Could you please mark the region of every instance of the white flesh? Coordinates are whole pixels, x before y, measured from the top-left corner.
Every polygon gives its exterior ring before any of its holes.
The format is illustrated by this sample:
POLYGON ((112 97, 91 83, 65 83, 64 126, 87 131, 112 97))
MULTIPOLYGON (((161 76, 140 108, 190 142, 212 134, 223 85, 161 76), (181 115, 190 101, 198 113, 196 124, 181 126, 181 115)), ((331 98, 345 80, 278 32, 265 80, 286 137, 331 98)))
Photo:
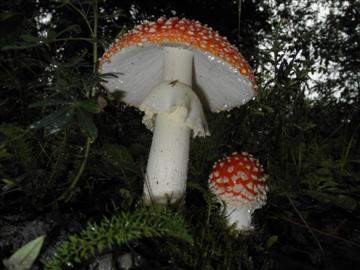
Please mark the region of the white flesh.
POLYGON ((184 124, 184 117, 187 113, 184 109, 179 107, 174 112, 168 113, 159 113, 156 117, 155 125, 152 143, 148 161, 144 190, 144 199, 146 203, 152 202, 163 204, 176 202, 183 197, 186 188, 187 168, 189 152, 190 134, 190 128, 184 124))
POLYGON ((237 207, 227 206, 226 209, 227 219, 229 224, 235 224, 235 228, 239 231, 247 231, 252 229, 253 227, 251 224, 251 219, 253 210, 245 206, 241 207, 237 207))

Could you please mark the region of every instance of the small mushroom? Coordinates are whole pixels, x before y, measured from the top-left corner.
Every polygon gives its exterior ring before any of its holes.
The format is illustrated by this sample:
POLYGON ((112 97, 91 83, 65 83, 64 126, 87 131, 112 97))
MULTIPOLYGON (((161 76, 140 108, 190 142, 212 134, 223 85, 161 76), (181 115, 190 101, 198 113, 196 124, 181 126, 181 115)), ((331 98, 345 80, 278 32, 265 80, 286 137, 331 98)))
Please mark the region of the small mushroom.
POLYGON ((210 190, 214 192, 225 204, 227 216, 229 224, 235 224, 236 229, 240 231, 250 230, 253 228, 251 224, 251 216, 255 209, 261 208, 266 202, 266 195, 268 188, 265 182, 265 176, 263 168, 259 161, 250 154, 243 152, 239 154, 235 152, 229 156, 219 160, 214 164, 212 172, 209 178, 209 184, 210 190))
POLYGON ((174 17, 169 19, 161 18, 154 22, 144 22, 126 33, 114 42, 110 48, 105 52, 100 60, 100 73, 115 73, 119 74, 118 78, 111 77, 103 84, 112 92, 121 90, 124 94, 123 101, 144 111, 143 123, 154 133, 147 166, 144 193, 145 202, 168 203, 177 201, 183 197, 186 187, 187 169, 189 153, 190 136, 205 136, 210 135, 203 110, 204 105, 209 111, 217 112, 239 106, 245 103, 255 95, 256 83, 248 65, 236 47, 230 44, 225 37, 221 37, 217 32, 206 26, 202 25, 197 21, 174 17))

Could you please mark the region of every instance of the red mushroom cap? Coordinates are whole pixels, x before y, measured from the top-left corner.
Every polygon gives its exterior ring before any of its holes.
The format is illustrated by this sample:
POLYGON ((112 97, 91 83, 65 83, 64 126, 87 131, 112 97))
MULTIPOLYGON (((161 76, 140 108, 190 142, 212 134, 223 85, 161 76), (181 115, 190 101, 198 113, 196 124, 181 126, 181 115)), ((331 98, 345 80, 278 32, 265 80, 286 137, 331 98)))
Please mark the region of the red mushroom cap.
POLYGON ((209 181, 210 188, 214 193, 228 204, 232 206, 241 206, 251 204, 253 209, 261 207, 265 203, 267 187, 265 181, 265 174, 262 165, 251 155, 245 152, 240 153, 242 154, 234 153, 227 157, 217 161, 213 167, 212 173, 210 174, 209 181))
POLYGON ((161 45, 165 45, 178 44, 188 46, 210 54, 221 59, 229 64, 239 71, 239 73, 251 81, 255 91, 256 87, 256 83, 253 75, 246 61, 237 48, 229 43, 225 37, 220 36, 218 32, 209 27, 205 26, 194 20, 180 19, 177 17, 166 19, 161 17, 155 22, 145 22, 137 26, 132 30, 129 31, 120 38, 116 40, 110 48, 103 55, 100 61, 100 66, 107 61, 111 61, 111 56, 116 54, 119 50, 136 45, 150 44, 161 45))

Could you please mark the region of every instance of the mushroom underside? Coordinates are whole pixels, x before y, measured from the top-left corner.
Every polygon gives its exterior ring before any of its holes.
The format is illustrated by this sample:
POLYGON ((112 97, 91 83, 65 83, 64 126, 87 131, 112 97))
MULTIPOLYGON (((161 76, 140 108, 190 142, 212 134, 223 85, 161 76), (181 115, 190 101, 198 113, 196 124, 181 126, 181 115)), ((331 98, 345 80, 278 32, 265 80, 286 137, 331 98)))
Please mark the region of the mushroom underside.
MULTIPOLYGON (((161 47, 156 45, 145 45, 143 46, 134 46, 122 49, 121 51, 111 57, 111 62, 104 63, 102 67, 102 73, 112 73, 117 74, 118 78, 108 78, 105 84, 110 91, 123 91, 124 94, 123 101, 138 108, 153 88, 160 84, 163 80, 164 69, 165 47, 161 47)), ((241 74, 229 64, 218 58, 197 49, 190 49, 194 51, 193 66, 193 88, 200 100, 202 104, 210 110, 215 112, 223 110, 228 110, 243 105, 255 95, 251 81, 241 74)), ((173 47, 179 47, 179 45, 173 45, 173 47)))

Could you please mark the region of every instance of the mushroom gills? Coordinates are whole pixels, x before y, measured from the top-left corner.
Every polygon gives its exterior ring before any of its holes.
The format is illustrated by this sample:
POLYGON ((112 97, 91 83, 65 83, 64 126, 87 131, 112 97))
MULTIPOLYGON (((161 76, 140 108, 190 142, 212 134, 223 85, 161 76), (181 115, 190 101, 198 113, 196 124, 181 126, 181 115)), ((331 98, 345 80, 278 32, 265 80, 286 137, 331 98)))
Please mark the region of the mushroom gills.
POLYGON ((207 107, 211 111, 216 112, 224 110, 229 110, 245 103, 254 97, 255 93, 252 89, 251 81, 242 75, 229 64, 214 56, 196 49, 187 48, 178 44, 177 48, 173 43, 173 47, 152 45, 134 46, 122 49, 122 51, 113 56, 110 63, 105 63, 103 67, 103 73, 113 73, 118 74, 118 79, 107 80, 106 85, 111 92, 118 91, 124 91, 123 101, 133 106, 137 107, 143 102, 145 97, 158 85, 162 82, 167 81, 179 81, 194 87, 203 105, 207 107))

